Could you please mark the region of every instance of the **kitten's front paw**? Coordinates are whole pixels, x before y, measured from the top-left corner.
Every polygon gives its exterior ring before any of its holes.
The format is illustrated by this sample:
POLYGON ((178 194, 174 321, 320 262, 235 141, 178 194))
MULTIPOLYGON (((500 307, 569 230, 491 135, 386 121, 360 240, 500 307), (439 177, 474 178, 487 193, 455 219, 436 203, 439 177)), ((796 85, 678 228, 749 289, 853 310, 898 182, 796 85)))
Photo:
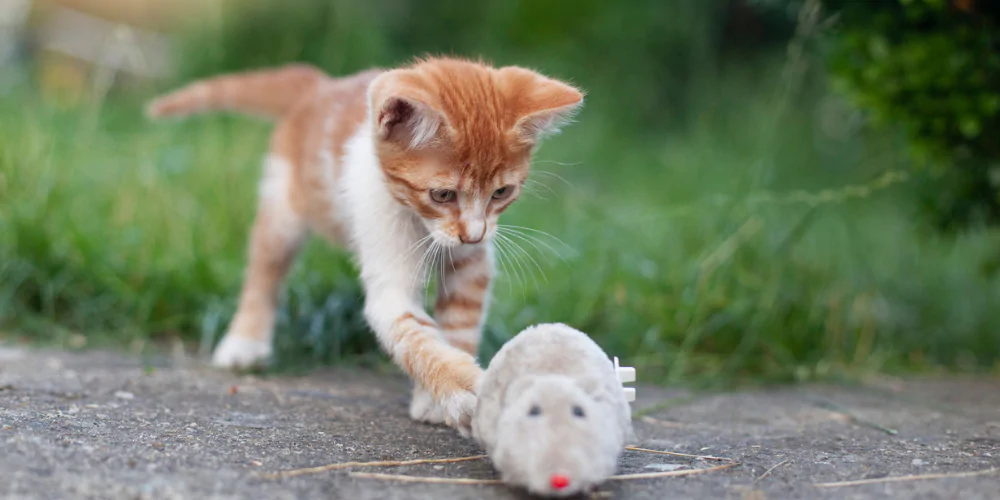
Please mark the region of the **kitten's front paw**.
POLYGON ((449 426, 455 428, 462 436, 467 438, 471 436, 472 430, 472 420, 477 404, 477 397, 473 392, 465 390, 459 390, 443 398, 440 403, 443 410, 445 423, 449 426))
POLYGON ((414 420, 434 424, 445 424, 444 409, 433 398, 430 392, 417 384, 413 390, 411 401, 409 409, 410 417, 414 420))
POLYGON ((261 367, 267 363, 272 353, 272 346, 270 341, 265 341, 227 334, 214 351, 212 365, 220 368, 233 369, 247 369, 261 367))

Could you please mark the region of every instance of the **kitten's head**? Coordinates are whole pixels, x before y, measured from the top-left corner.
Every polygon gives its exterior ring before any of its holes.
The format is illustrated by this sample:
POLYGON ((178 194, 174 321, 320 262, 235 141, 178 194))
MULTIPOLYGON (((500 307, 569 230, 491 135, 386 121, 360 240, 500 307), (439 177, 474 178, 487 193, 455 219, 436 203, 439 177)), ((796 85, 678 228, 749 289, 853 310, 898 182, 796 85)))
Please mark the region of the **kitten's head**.
POLYGON ((454 59, 430 59, 380 75, 369 87, 369 103, 378 157, 393 197, 416 213, 438 243, 449 247, 488 240, 495 234, 498 216, 519 196, 528 173, 532 152, 542 138, 557 131, 560 124, 565 123, 582 103, 583 93, 571 86, 520 67, 493 68, 484 64, 454 59))

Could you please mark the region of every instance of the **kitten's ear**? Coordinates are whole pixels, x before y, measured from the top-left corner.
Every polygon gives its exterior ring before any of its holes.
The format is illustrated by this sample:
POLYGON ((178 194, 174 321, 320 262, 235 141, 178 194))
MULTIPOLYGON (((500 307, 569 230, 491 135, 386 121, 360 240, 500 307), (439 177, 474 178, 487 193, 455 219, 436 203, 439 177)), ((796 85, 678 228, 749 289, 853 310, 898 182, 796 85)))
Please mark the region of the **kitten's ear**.
POLYGON ((404 148, 417 149, 431 145, 441 129, 446 127, 444 116, 430 105, 418 90, 406 86, 390 74, 384 74, 371 83, 369 90, 369 99, 376 138, 382 141, 394 143, 404 148))
POLYGON ((557 133, 560 127, 569 122, 582 105, 584 96, 582 91, 568 84, 539 74, 530 70, 518 67, 506 67, 499 70, 501 83, 505 91, 506 98, 516 114, 516 121, 510 131, 521 140, 530 144, 536 144, 545 137, 557 133))

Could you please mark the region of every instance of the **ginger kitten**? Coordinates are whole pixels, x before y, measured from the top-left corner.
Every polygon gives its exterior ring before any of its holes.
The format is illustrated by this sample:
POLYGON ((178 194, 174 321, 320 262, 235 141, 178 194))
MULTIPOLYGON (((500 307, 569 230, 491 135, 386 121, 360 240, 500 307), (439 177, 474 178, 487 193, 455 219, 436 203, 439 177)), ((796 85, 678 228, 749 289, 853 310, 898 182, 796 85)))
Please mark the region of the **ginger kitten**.
POLYGON ((366 294, 365 317, 383 347, 416 384, 409 412, 414 419, 451 425, 467 435, 476 401, 475 390, 483 372, 475 359, 494 272, 492 240, 499 215, 517 199, 528 174, 532 153, 542 137, 555 131, 583 102, 581 90, 521 67, 495 68, 482 63, 448 58, 431 58, 394 70, 371 70, 336 79, 310 67, 298 65, 217 77, 192 84, 152 102, 148 110, 152 117, 179 116, 214 110, 231 110, 270 117, 277 120, 260 188, 257 214, 249 244, 249 259, 237 312, 213 357, 214 365, 231 368, 245 367, 266 361, 272 353, 272 333, 279 287, 306 235, 314 232, 354 252, 366 294), (433 319, 423 308, 421 299, 426 277, 435 270, 441 276, 433 319))

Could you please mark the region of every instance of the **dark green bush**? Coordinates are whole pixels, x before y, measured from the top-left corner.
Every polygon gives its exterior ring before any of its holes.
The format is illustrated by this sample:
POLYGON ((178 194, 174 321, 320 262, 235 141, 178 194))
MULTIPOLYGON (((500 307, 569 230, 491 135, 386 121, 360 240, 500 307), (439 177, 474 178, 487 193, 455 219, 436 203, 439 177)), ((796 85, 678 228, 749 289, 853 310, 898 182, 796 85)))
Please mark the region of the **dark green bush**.
POLYGON ((925 206, 940 226, 951 229, 975 224, 1000 222, 1000 3, 986 0, 925 0, 855 1, 826 0, 823 7, 840 15, 838 26, 830 40, 830 68, 834 83, 879 125, 898 127, 904 132, 915 165, 926 168, 928 182, 923 185, 925 206))

